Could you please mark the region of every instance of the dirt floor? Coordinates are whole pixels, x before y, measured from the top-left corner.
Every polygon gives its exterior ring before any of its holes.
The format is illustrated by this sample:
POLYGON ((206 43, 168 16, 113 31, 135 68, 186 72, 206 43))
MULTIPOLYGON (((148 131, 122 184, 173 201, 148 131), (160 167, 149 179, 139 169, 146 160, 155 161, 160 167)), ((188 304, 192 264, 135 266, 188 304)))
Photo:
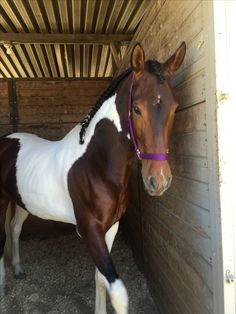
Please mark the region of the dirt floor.
MULTIPOLYGON (((94 279, 94 266, 86 250, 85 244, 75 235, 66 235, 49 239, 23 240, 21 243, 22 266, 28 275, 24 280, 15 280, 12 275, 12 269, 8 264, 6 268, 7 288, 7 295, 0 300, 0 314, 36 314, 47 313, 54 314, 58 313, 71 314, 90 314, 94 313, 95 286, 94 279)), ((118 233, 112 252, 113 259, 118 272, 126 285, 129 295, 129 314, 158 314, 148 290, 144 276, 139 272, 135 263, 131 252, 125 244, 122 233, 118 233)), ((110 303, 108 305, 108 313, 113 313, 110 303)))

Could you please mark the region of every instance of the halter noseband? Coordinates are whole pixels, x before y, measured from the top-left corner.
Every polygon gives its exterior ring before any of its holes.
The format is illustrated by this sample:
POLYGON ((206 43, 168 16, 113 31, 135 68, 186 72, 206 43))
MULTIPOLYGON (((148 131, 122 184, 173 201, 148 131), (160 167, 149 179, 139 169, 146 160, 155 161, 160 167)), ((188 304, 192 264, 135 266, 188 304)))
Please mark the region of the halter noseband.
POLYGON ((135 151, 137 156, 140 160, 144 159, 148 160, 163 161, 167 160, 168 158, 167 154, 163 154, 145 153, 141 153, 138 147, 137 141, 135 135, 131 117, 132 103, 132 92, 134 80, 134 73, 132 76, 132 79, 129 91, 128 102, 128 128, 131 140, 135 151))

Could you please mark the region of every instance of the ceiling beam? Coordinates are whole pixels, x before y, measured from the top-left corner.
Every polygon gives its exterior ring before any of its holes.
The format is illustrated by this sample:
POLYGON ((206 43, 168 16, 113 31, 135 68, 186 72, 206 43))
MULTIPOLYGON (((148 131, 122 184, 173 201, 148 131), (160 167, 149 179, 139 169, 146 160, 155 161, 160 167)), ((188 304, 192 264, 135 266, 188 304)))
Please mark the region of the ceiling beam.
POLYGON ((10 43, 13 44, 72 44, 109 44, 118 42, 124 44, 129 44, 132 39, 133 35, 131 34, 52 34, 30 33, 0 33, 0 44, 10 43))
POLYGON ((118 56, 117 50, 114 44, 115 43, 111 43, 110 45, 110 49, 113 57, 113 59, 117 68, 118 68, 120 61, 119 54, 118 56))

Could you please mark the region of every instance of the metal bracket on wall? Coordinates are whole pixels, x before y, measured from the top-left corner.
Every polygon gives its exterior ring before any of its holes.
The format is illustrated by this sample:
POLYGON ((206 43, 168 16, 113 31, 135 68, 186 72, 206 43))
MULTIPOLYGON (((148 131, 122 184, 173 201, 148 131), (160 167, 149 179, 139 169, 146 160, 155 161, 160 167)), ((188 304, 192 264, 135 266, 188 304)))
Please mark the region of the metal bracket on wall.
POLYGON ((231 272, 229 269, 226 271, 226 281, 229 283, 231 283, 235 281, 235 277, 231 272))
POLYGON ((12 125, 13 131, 13 132, 17 132, 18 128, 19 115, 18 114, 18 107, 16 91, 16 82, 14 81, 9 81, 8 84, 9 105, 10 117, 10 124, 12 125))

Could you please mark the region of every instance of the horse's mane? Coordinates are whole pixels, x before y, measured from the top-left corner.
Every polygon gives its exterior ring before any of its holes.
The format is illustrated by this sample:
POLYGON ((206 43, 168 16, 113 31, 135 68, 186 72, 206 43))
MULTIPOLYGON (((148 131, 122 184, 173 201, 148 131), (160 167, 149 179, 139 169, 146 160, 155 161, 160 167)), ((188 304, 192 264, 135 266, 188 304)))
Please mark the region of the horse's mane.
POLYGON ((159 83, 163 83, 165 79, 164 73, 163 72, 163 68, 162 64, 155 60, 148 60, 146 63, 146 65, 150 73, 154 74, 158 79, 159 81, 159 83))
MULTIPOLYGON (((121 81, 132 72, 132 71, 131 67, 118 76, 117 78, 113 80, 107 89, 105 90, 96 103, 90 110, 83 120, 80 122, 81 126, 81 129, 79 134, 80 140, 80 144, 84 144, 84 138, 86 131, 86 130, 90 123, 92 119, 104 102, 106 100, 112 96, 116 90, 121 81)), ((146 64, 148 71, 158 77, 159 83, 163 83, 165 79, 163 72, 162 64, 155 60, 147 60, 146 64)))
POLYGON ((127 69, 127 70, 120 74, 117 78, 113 80, 107 89, 105 90, 96 103, 90 110, 83 120, 80 122, 81 126, 81 129, 79 134, 80 138, 80 144, 83 144, 84 142, 84 138, 86 130, 92 119, 104 102, 104 101, 108 99, 113 95, 119 84, 127 75, 131 73, 132 70, 131 69, 127 69))

